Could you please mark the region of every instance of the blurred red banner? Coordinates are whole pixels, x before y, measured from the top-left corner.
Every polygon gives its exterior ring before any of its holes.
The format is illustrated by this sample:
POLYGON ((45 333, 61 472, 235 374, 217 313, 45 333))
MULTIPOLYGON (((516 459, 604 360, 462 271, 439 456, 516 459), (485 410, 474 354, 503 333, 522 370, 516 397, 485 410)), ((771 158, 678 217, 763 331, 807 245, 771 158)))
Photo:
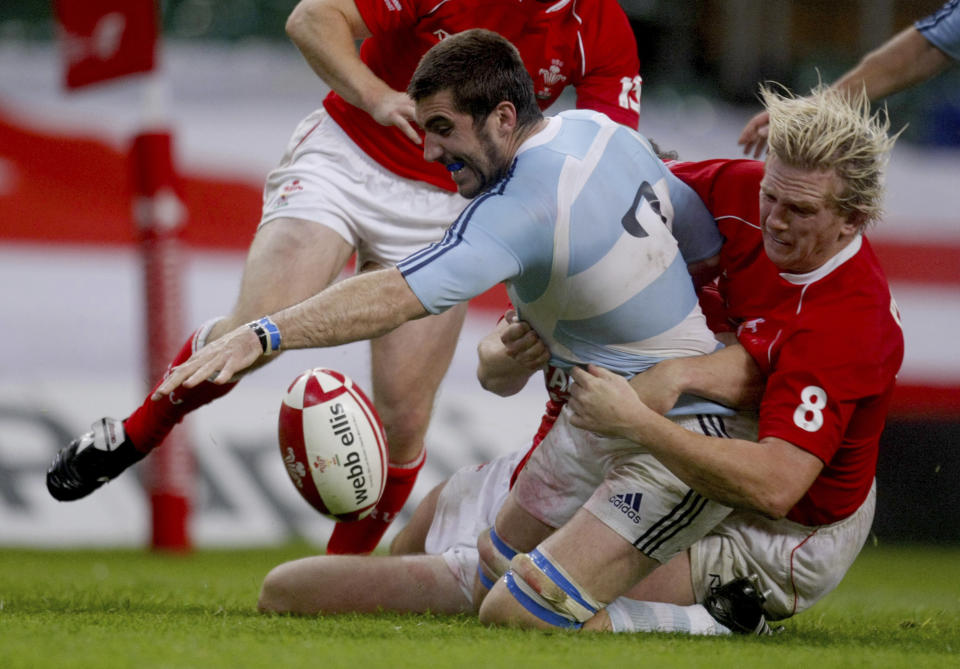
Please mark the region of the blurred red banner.
POLYGON ((65 85, 69 90, 131 74, 151 71, 154 67, 158 27, 157 7, 154 0, 54 0, 64 58, 65 85))

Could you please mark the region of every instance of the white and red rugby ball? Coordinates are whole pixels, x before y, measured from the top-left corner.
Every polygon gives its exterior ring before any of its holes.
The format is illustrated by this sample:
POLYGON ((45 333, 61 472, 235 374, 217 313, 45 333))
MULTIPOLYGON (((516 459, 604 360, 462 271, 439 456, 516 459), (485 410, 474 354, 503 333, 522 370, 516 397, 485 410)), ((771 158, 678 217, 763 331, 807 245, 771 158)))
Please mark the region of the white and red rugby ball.
POLYGON ((340 372, 323 368, 314 368, 301 373, 290 385, 280 406, 278 432, 280 450, 290 479, 305 500, 322 514, 339 521, 358 520, 370 514, 384 491, 387 468, 387 445, 383 427, 373 405, 352 379, 340 372))

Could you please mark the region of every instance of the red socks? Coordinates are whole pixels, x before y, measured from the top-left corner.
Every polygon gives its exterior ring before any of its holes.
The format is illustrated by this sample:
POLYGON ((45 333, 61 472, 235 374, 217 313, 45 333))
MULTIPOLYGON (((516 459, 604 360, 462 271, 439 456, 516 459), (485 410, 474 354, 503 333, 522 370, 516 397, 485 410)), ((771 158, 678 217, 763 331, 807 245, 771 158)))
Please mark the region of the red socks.
POLYGON ((401 464, 390 463, 384 492, 376 507, 370 515, 358 521, 336 523, 326 549, 327 554, 367 554, 374 550, 410 495, 420 470, 425 462, 425 449, 416 459, 409 463, 401 464))
MULTIPOLYGON (((143 404, 134 411, 124 422, 124 428, 127 437, 139 451, 149 452, 163 441, 175 425, 181 421, 188 413, 226 394, 235 386, 237 382, 220 385, 209 382, 205 382, 193 388, 180 388, 158 401, 153 401, 151 397, 153 390, 148 394, 143 404)), ((181 349, 168 366, 168 370, 186 361, 194 351, 194 340, 198 330, 189 336, 181 349)), ((160 385, 162 378, 153 389, 160 385)))
MULTIPOLYGON (((425 459, 425 450, 411 463, 400 464, 390 463, 384 492, 374 511, 361 521, 337 523, 327 546, 327 554, 365 554, 373 551, 409 497, 425 459)), ((220 385, 205 381, 192 389, 180 388, 159 401, 153 401, 149 392, 144 402, 123 422, 126 435, 138 450, 148 452, 160 444, 176 424, 192 411, 228 393, 237 382, 220 385)), ((196 332, 189 337, 168 368, 175 367, 188 359, 193 352, 196 332)))

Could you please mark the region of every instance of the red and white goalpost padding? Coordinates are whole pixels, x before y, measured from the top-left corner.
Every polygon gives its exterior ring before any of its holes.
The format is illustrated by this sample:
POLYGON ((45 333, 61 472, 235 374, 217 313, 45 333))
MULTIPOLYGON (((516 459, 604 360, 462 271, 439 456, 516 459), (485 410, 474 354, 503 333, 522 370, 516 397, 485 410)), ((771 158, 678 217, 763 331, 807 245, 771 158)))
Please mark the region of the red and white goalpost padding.
MULTIPOLYGON (((144 282, 147 366, 147 388, 152 387, 179 350, 184 335, 182 325, 182 254, 180 235, 188 214, 177 192, 177 180, 172 159, 172 137, 158 119, 163 104, 156 92, 162 91, 155 69, 160 38, 159 9, 155 0, 54 0, 64 58, 64 85, 69 91, 133 74, 147 74, 140 83, 144 89, 144 128, 133 140, 130 152, 133 217, 140 242, 144 282)), ((190 501, 194 478, 193 454, 184 431, 176 428, 145 462, 145 485, 150 501, 152 517, 152 548, 166 550, 188 550, 191 546, 189 530, 190 501)))
MULTIPOLYGON (((176 178, 172 158, 172 137, 167 131, 140 132, 135 138, 130 151, 130 163, 133 188, 133 215, 140 242, 145 303, 147 375, 150 386, 166 372, 169 363, 178 353, 183 341, 182 306, 183 249, 180 233, 187 219, 187 212, 176 191, 176 178)), ((174 429, 144 462, 144 484, 150 500, 152 519, 152 546, 157 549, 188 550, 191 546, 188 524, 195 470, 192 449, 185 431, 179 427, 174 429)))

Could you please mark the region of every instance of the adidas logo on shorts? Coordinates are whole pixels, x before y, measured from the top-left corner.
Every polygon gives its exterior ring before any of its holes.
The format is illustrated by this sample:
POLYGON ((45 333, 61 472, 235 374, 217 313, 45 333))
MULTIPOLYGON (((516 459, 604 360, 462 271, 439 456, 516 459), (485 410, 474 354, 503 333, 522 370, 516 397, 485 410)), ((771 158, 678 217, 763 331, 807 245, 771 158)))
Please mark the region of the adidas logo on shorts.
POLYGON ((636 524, 640 524, 640 508, 642 497, 642 493, 632 493, 628 494, 621 494, 615 495, 609 498, 609 502, 622 513, 623 513, 636 524))

